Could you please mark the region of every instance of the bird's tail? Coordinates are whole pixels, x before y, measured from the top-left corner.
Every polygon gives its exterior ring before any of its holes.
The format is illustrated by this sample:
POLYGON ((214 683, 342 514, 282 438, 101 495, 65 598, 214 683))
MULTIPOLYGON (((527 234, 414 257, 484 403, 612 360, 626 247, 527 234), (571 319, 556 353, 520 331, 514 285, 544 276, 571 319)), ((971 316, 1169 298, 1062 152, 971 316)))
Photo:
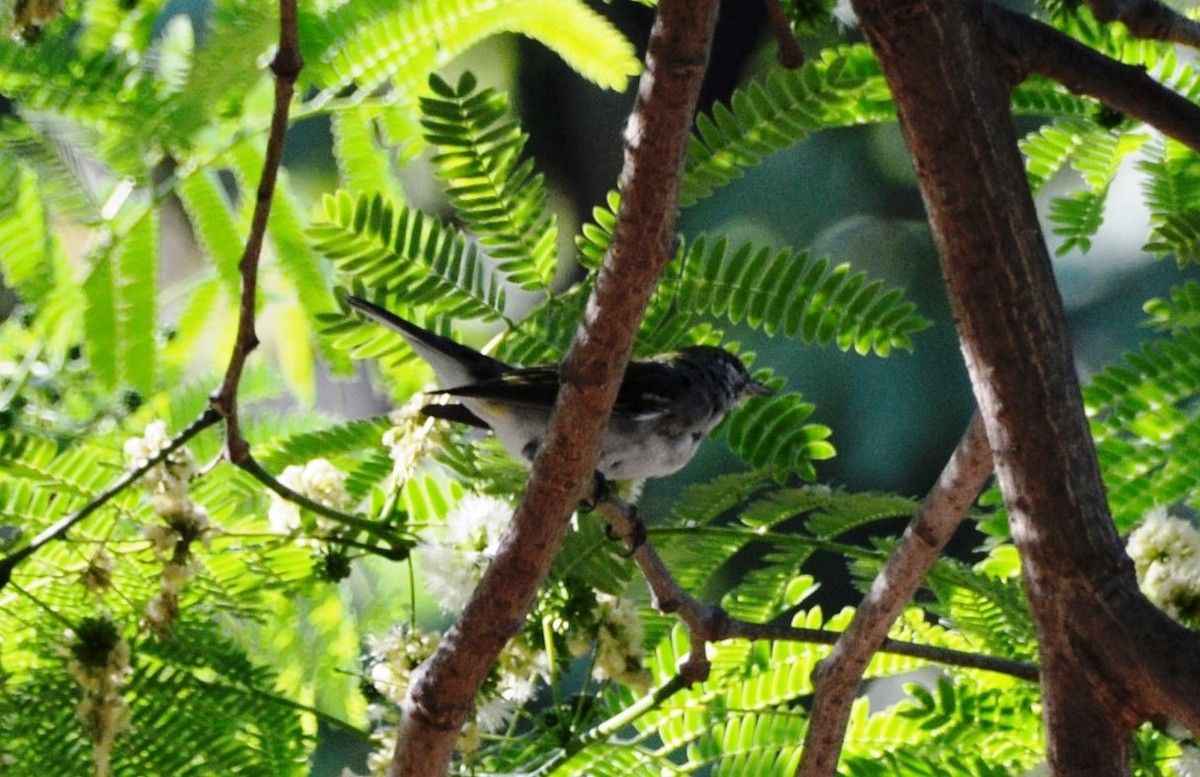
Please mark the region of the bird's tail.
POLYGON ((420 357, 430 364, 443 388, 454 388, 496 378, 510 370, 505 364, 448 338, 418 326, 371 302, 353 295, 346 295, 346 302, 368 318, 400 334, 420 357))

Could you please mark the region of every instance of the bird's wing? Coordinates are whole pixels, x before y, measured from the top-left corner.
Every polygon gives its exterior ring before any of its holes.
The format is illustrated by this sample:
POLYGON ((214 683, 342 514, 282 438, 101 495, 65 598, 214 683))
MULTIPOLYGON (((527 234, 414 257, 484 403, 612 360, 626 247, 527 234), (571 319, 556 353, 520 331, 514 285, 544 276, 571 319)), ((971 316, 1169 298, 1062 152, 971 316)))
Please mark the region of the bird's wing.
MULTIPOLYGON (((614 406, 614 412, 633 420, 647 420, 665 415, 674 407, 675 400, 686 389, 686 381, 672 358, 665 358, 632 362, 628 366, 614 406)), ((446 389, 435 393, 457 397, 484 400, 517 406, 548 408, 553 405, 560 385, 558 369, 552 365, 513 369, 498 378, 446 389)))
POLYGON ((614 407, 614 413, 625 415, 635 420, 648 420, 662 416, 670 412, 686 388, 685 382, 672 357, 666 356, 652 359, 632 362, 627 367, 614 407))
POLYGON ((508 372, 493 379, 479 381, 431 393, 496 402, 511 405, 549 408, 553 404, 557 394, 559 383, 557 368, 553 366, 526 368, 510 368, 508 372))

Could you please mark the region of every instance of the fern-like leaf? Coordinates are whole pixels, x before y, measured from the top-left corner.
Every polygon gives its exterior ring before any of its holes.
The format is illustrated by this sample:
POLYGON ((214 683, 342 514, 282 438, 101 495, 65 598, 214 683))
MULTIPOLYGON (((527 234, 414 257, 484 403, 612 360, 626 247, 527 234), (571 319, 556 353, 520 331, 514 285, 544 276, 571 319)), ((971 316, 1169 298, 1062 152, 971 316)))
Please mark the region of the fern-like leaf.
POLYGON ((812 462, 831 458, 836 452, 827 440, 832 431, 826 425, 805 423, 815 410, 815 406, 803 400, 797 393, 788 393, 747 402, 731 413, 723 426, 727 431, 730 448, 747 463, 781 481, 792 473, 806 480, 814 480, 817 474, 812 462))
POLYGON ((1200 328, 1200 282, 1189 280, 1184 283, 1171 289, 1169 301, 1158 298, 1151 299, 1143 306, 1148 316, 1148 325, 1160 331, 1174 331, 1200 328))
POLYGON ((547 208, 547 194, 541 175, 534 172, 532 159, 521 159, 526 137, 510 114, 507 98, 492 89, 476 91, 474 78, 466 73, 454 87, 434 75, 430 79, 430 96, 421 98, 422 121, 428 142, 439 149, 433 159, 456 211, 490 256, 498 262, 498 268, 508 281, 527 290, 539 291, 547 287, 554 273, 557 247, 557 227, 547 208))
POLYGON ((1026 169, 1031 188, 1035 192, 1041 190, 1046 183, 1066 165, 1085 140, 1089 125, 1077 117, 1067 116, 1042 127, 1022 140, 1020 146, 1026 158, 1026 169))
POLYGON ((331 125, 334 158, 337 164, 341 187, 349 191, 361 193, 379 193, 393 200, 400 199, 401 188, 391 169, 391 163, 378 141, 373 113, 364 106, 356 110, 339 111, 332 116, 331 125))
POLYGON ((894 119, 894 112, 876 60, 864 44, 823 50, 820 57, 795 70, 772 70, 767 77, 735 92, 729 106, 717 105, 710 116, 700 116, 688 150, 681 200, 684 207, 710 195, 714 190, 741 176, 745 168, 755 165, 769 154, 795 144, 817 129, 894 119))
POLYGON ((233 298, 237 297, 240 287, 240 278, 237 268, 245 238, 245 232, 230 200, 215 172, 207 170, 196 170, 181 180, 176 190, 194 228, 198 241, 212 260, 227 292, 233 298))
POLYGON ((310 108, 321 105, 353 84, 363 97, 390 80, 401 93, 416 94, 435 67, 488 37, 503 32, 519 32, 544 44, 564 58, 578 73, 605 88, 622 89, 640 67, 631 45, 605 19, 577 0, 503 0, 496 2, 481 0, 418 0, 400 5, 368 1, 349 3, 327 18, 327 31, 318 33, 327 45, 314 61, 308 76, 323 89, 310 103, 310 108))
POLYGON ((156 303, 158 259, 158 226, 157 209, 152 208, 137 221, 130 233, 124 236, 116 250, 113 264, 115 297, 114 304, 118 334, 116 355, 122 380, 128 385, 137 389, 145 396, 149 396, 155 387, 157 346, 156 303))
POLYGON ((881 281, 869 281, 865 273, 852 271, 847 263, 833 266, 825 259, 814 259, 810 254, 754 248, 747 244, 731 248, 723 238, 710 242, 702 237, 692 244, 684 257, 674 300, 681 311, 724 316, 734 323, 745 321, 750 326, 824 345, 834 343, 840 348, 886 355, 894 348, 912 349, 911 335, 929 325, 927 321, 915 313, 915 304, 904 300, 900 289, 885 290, 881 281))
POLYGON ((1107 194, 1107 188, 1099 192, 1089 191, 1079 191, 1053 201, 1049 217, 1056 225, 1052 231, 1065 239, 1056 250, 1056 254, 1061 256, 1076 248, 1084 252, 1090 251, 1092 239, 1102 224, 1104 206, 1107 194))
POLYGON ((1152 507, 1183 501, 1194 504, 1195 494, 1192 462, 1200 446, 1200 417, 1196 403, 1200 378, 1200 334, 1191 329, 1179 329, 1169 339, 1147 345, 1138 352, 1126 355, 1124 361, 1097 374, 1085 389, 1084 396, 1113 513, 1119 528, 1130 529, 1152 507))
POLYGON ((52 280, 53 267, 49 260, 53 245, 47 225, 47 215, 38 195, 35 178, 10 155, 0 150, 0 186, 4 193, 0 195, 4 200, 0 205, 0 278, 9 288, 18 289, 24 298, 30 301, 37 301, 45 294, 52 280))
POLYGON ((457 318, 477 318, 493 320, 503 315, 505 297, 503 286, 486 266, 478 247, 454 229, 405 206, 392 204, 379 196, 353 195, 341 191, 336 197, 326 197, 324 217, 308 229, 317 249, 334 261, 338 269, 381 294, 397 296, 407 305, 436 304, 439 311, 457 318))

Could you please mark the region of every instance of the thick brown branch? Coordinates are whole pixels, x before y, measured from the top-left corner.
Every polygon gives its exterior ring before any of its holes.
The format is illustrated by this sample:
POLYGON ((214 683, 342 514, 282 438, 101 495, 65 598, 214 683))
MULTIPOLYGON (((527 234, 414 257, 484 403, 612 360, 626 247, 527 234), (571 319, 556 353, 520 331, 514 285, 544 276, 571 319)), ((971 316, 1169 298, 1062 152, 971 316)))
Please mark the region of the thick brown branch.
POLYGON ((1121 21, 1135 37, 1168 41, 1200 49, 1200 24, 1157 0, 1085 0, 1098 20, 1107 23, 1121 21))
POLYGON ((241 435, 238 413, 237 393, 246 360, 258 344, 255 323, 258 269, 277 177, 282 160, 288 125, 288 115, 294 91, 294 85, 302 65, 298 41, 296 0, 280 0, 280 32, 279 45, 270 67, 275 77, 274 104, 262 173, 257 190, 255 205, 248 237, 239 265, 241 292, 237 332, 229 363, 221 387, 210 397, 210 406, 224 418, 226 423, 226 454, 231 463, 238 464, 249 455, 249 446, 241 435))
POLYGON ((621 199, 612 246, 601 267, 596 285, 573 343, 561 369, 562 386, 554 416, 509 533, 456 624, 448 632, 434 655, 414 679, 403 707, 401 728, 389 775, 441 775, 447 768, 456 738, 473 705, 478 690, 504 644, 519 629, 565 535, 569 516, 591 479, 597 458, 597 442, 607 420, 649 298, 672 252, 682 166, 699 89, 708 58, 717 7, 716 0, 663 0, 659 4, 635 107, 626 130, 621 199))
POLYGON ((977 412, 938 480, 917 511, 888 562, 875 579, 870 591, 856 611, 850 626, 838 641, 832 654, 819 665, 815 681, 816 695, 798 774, 804 777, 835 774, 852 705, 865 671, 873 655, 885 644, 888 631, 916 591, 992 472, 992 458, 981 418, 977 412))
POLYGON ((1200 107, 1155 80, 1142 68, 1120 63, 1031 18, 991 3, 982 5, 989 29, 1003 50, 1013 71, 1024 77, 1031 73, 1044 76, 1063 85, 1075 93, 1092 97, 1108 106, 1148 124, 1200 153, 1200 107))
POLYGON ((1049 764, 1054 774, 1127 775, 1130 735, 1135 724, 1157 714, 1174 718, 1200 732, 1200 636, 1175 625, 1142 596, 1109 513, 1073 363, 1063 307, 1027 183, 1008 106, 1008 87, 983 4, 956 0, 855 0, 855 9, 891 89, 929 215, 971 380, 993 454, 1038 633, 1049 764))

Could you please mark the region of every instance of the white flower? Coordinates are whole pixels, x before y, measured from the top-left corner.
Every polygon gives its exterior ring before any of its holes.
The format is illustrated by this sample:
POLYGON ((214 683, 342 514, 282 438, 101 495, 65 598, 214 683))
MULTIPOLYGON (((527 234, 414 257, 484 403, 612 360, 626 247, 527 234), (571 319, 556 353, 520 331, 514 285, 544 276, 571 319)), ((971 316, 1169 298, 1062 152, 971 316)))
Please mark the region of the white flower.
POLYGON ((406 695, 413 671, 435 652, 441 638, 440 634, 405 624, 400 624, 382 637, 368 636, 366 662, 368 666, 367 675, 376 690, 394 704, 399 705, 406 695))
POLYGON ((598 625, 596 636, 596 654, 592 676, 598 680, 611 679, 640 692, 648 690, 652 679, 650 673, 642 664, 645 656, 641 623, 636 609, 630 601, 609 594, 598 592, 596 596, 597 604, 595 613, 598 625))
POLYGON ((1169 516, 1164 508, 1156 508, 1145 516, 1142 524, 1129 536, 1126 551, 1134 562, 1141 588, 1146 595, 1172 617, 1187 623, 1200 622, 1200 534, 1190 522, 1169 516))
POLYGON ((422 532, 420 542, 420 556, 427 586, 445 612, 456 612, 462 609, 480 579, 487 564, 495 555, 511 520, 512 508, 507 502, 493 497, 470 494, 463 498, 448 516, 444 527, 432 527, 422 532))
POLYGON ((843 30, 857 27, 859 23, 858 17, 851 5, 850 0, 836 0, 835 4, 831 11, 831 16, 843 30))
POLYGON ((1181 745, 1181 753, 1172 764, 1173 771, 1180 777, 1200 777, 1200 749, 1193 745, 1187 744, 1181 745))
MULTIPOLYGON (((149 493, 183 498, 186 494, 189 481, 197 472, 191 452, 186 446, 182 446, 167 456, 165 460, 146 472, 141 481, 149 493)), ((130 438, 124 445, 124 452, 129 463, 136 468, 144 465, 168 446, 171 440, 166 430, 166 423, 160 420, 148 423, 142 438, 130 438)))
POLYGON ((524 636, 518 635, 509 641, 498 657, 495 671, 499 674, 495 688, 499 695, 512 702, 523 703, 531 699, 536 691, 538 680, 548 680, 550 668, 548 656, 544 650, 535 650, 524 636))
MULTIPOLYGON (((278 478, 279 482, 291 490, 325 506, 335 509, 346 509, 354 500, 345 488, 346 474, 324 458, 315 458, 302 465, 289 465, 278 478)), ((301 515, 299 506, 280 497, 272 492, 272 503, 268 512, 268 521, 272 531, 282 534, 287 534, 301 528, 301 515)), ((340 527, 333 523, 318 517, 317 528, 321 533, 332 533, 340 527)))
POLYGON ((271 531, 280 534, 289 534, 299 529, 301 524, 299 507, 295 504, 273 496, 268 512, 268 523, 271 531))

